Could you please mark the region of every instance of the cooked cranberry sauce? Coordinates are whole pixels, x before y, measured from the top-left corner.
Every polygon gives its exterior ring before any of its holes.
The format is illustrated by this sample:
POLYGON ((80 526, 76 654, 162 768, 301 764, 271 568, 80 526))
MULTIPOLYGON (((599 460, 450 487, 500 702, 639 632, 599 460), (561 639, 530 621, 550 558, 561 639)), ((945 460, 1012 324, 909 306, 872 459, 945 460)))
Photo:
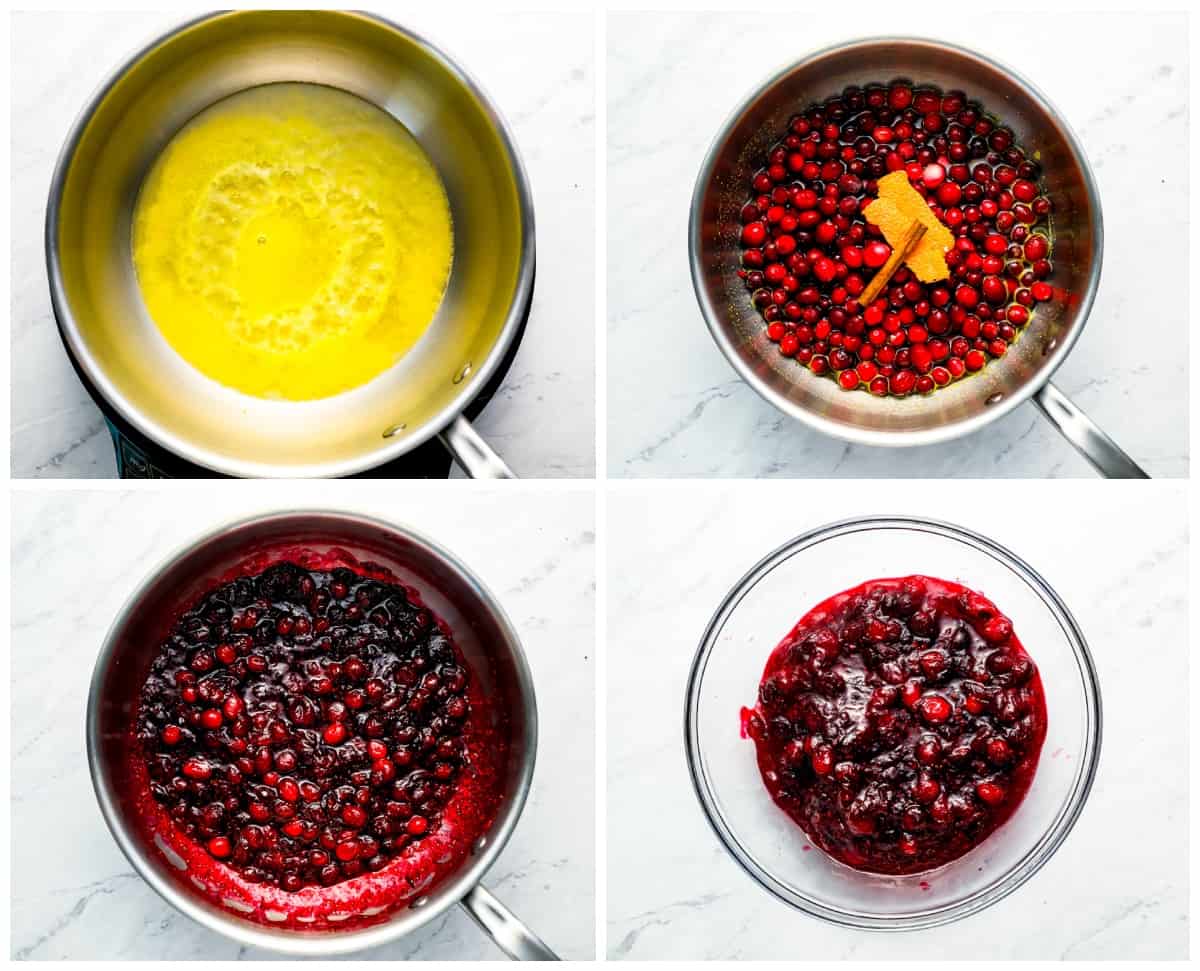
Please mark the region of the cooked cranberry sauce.
POLYGON ((851 390, 861 388, 879 396, 931 393, 1003 356, 1028 321, 1036 303, 1052 299, 1049 218, 1053 207, 1040 182, 1041 169, 1000 120, 962 93, 898 81, 851 88, 794 116, 751 179, 741 214, 742 278, 780 353, 851 390), (877 194, 877 181, 889 172, 905 170, 911 183, 957 240, 945 257, 951 275, 944 281, 922 284, 902 265, 880 296, 865 308, 855 300, 891 252, 879 229, 867 222, 861 212, 877 194))
POLYGON ((772 653, 764 671, 755 708, 742 710, 743 731, 754 740, 760 772, 770 795, 820 849, 855 869, 888 874, 914 874, 944 865, 977 846, 1013 814, 1031 784, 1046 731, 1045 701, 1039 673, 1004 615, 984 596, 949 581, 912 576, 869 582, 825 600, 806 615, 772 653))
POLYGON ((384 867, 408 845, 435 831, 471 757, 462 733, 471 708, 467 693, 472 674, 438 621, 401 586, 357 574, 350 569, 310 570, 282 561, 255 575, 239 576, 213 590, 183 614, 161 646, 142 690, 137 725, 153 796, 181 831, 252 883, 265 883, 293 892, 310 885, 328 886, 384 867))

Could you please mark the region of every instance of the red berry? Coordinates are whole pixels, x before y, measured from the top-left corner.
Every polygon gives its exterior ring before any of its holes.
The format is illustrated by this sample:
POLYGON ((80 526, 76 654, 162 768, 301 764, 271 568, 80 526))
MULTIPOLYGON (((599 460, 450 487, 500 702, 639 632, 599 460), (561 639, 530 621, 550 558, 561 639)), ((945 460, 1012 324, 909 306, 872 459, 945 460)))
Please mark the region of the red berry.
POLYGON ((767 227, 760 221, 746 223, 742 230, 742 240, 746 246, 761 246, 767 238, 767 227))
POLYGON ((939 204, 944 207, 952 207, 958 205, 962 198, 962 191, 959 185, 953 182, 947 181, 942 184, 938 189, 936 194, 939 204))
POLYGON ((813 265, 813 273, 816 278, 822 282, 828 283, 836 277, 837 271, 837 267, 833 260, 826 257, 820 257, 813 265))
POLYGON ((866 266, 872 268, 877 268, 883 266, 887 261, 891 254, 891 247, 885 243, 877 241, 873 241, 865 247, 863 255, 863 261, 866 266))
POLYGON ((798 189, 793 193, 792 200, 793 205, 797 210, 804 211, 810 210, 816 207, 818 200, 817 194, 813 191, 808 189, 798 189))
POLYGON ((912 371, 904 370, 899 370, 889 379, 889 389, 892 394, 898 396, 904 396, 908 394, 913 390, 916 380, 916 376, 912 371))
POLYGON ((937 781, 928 775, 922 774, 913 785, 913 797, 919 802, 927 804, 933 802, 941 792, 941 787, 937 781))
POLYGON ((1013 631, 1012 623, 1006 616, 997 615, 985 623, 981 631, 982 636, 991 644, 1003 644, 1011 638, 1013 631))
POLYGON ((212 775, 212 768, 209 762, 201 758, 191 758, 183 763, 181 770, 185 776, 197 780, 206 780, 212 775))
POLYGON ((929 694, 921 697, 914 706, 923 719, 933 724, 941 723, 948 719, 952 711, 951 705, 942 696, 935 694, 929 694))

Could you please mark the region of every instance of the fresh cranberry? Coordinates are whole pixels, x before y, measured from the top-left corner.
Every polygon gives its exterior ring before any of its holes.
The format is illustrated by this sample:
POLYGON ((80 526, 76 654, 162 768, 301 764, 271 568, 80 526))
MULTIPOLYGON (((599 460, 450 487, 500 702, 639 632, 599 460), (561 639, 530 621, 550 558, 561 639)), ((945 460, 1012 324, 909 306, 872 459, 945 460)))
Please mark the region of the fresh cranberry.
POLYGON ((831 597, 812 609, 776 648, 765 667, 755 708, 742 710, 743 731, 754 741, 760 772, 769 794, 818 847, 852 868, 887 874, 919 873, 949 863, 981 843, 1017 810, 1034 776, 1046 730, 1046 705, 1038 671, 1013 632, 1011 622, 987 598, 956 583, 922 576, 871 581, 831 597))
POLYGON ((737 216, 742 248, 741 276, 778 350, 818 375, 830 375, 845 389, 884 395, 928 394, 974 370, 977 362, 1002 356, 1028 322, 1033 305, 1052 298, 1049 236, 1044 228, 1053 209, 1039 182, 1041 167, 1027 157, 1008 128, 994 123, 982 106, 961 92, 945 92, 899 80, 890 84, 852 88, 792 118, 780 140, 769 149, 737 216), (902 169, 957 240, 946 256, 950 278, 927 286, 900 267, 877 307, 860 308, 855 300, 892 251, 862 216, 881 176, 902 169), (926 355, 912 353, 931 334, 971 341, 934 371, 926 355), (858 368, 866 362, 893 370, 864 378, 858 368), (1022 305, 1005 280, 1020 281, 1030 299, 1022 305), (992 319, 1010 329, 986 326, 992 319))
POLYGON ((877 268, 883 266, 887 261, 891 253, 891 249, 886 243, 878 241, 873 241, 866 246, 863 252, 863 264, 869 268, 877 268))

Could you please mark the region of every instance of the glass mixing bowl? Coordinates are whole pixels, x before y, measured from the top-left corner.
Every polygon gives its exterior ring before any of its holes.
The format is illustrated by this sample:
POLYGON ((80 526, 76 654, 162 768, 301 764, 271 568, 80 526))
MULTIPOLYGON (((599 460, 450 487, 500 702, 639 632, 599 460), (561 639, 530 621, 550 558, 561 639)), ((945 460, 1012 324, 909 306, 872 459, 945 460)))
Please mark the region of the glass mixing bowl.
POLYGON ((1063 842, 1081 812, 1094 780, 1101 740, 1101 703, 1095 668, 1082 634, 1060 597, 1028 564, 988 538, 946 523, 907 517, 867 517, 830 524, 795 538, 754 565, 725 598, 707 628, 690 671, 685 709, 685 741, 692 779, 704 811, 724 846, 755 880, 781 900, 824 921, 863 929, 908 930, 942 925, 978 912, 1006 896, 1035 874, 1063 842), (1048 731, 1033 784, 1012 818, 977 847, 944 867, 901 878, 862 872, 839 863, 811 845, 804 832, 770 799, 756 763, 753 741, 740 735, 740 708, 754 705, 763 669, 773 649, 805 612, 827 597, 871 579, 920 574, 956 581, 989 597, 1012 621, 1016 632, 1040 671, 1047 703, 1048 731))

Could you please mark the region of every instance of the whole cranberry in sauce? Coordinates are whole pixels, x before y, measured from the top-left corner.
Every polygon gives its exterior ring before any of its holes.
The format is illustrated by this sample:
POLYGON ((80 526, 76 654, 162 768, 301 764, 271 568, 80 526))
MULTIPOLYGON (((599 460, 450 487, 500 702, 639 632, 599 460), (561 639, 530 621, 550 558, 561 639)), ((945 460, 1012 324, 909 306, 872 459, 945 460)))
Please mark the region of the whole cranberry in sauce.
MULTIPOLYGON (((255 575, 238 576, 213 590, 184 612, 160 647, 141 692, 136 728, 152 796, 180 832, 248 881, 295 892, 309 886, 328 886, 386 868, 405 848, 439 829, 451 800, 469 790, 476 770, 464 732, 472 711, 472 674, 444 628, 404 587, 341 568, 310 570, 282 561, 255 575)), ((471 814, 458 810, 453 824, 463 826, 471 814)))

